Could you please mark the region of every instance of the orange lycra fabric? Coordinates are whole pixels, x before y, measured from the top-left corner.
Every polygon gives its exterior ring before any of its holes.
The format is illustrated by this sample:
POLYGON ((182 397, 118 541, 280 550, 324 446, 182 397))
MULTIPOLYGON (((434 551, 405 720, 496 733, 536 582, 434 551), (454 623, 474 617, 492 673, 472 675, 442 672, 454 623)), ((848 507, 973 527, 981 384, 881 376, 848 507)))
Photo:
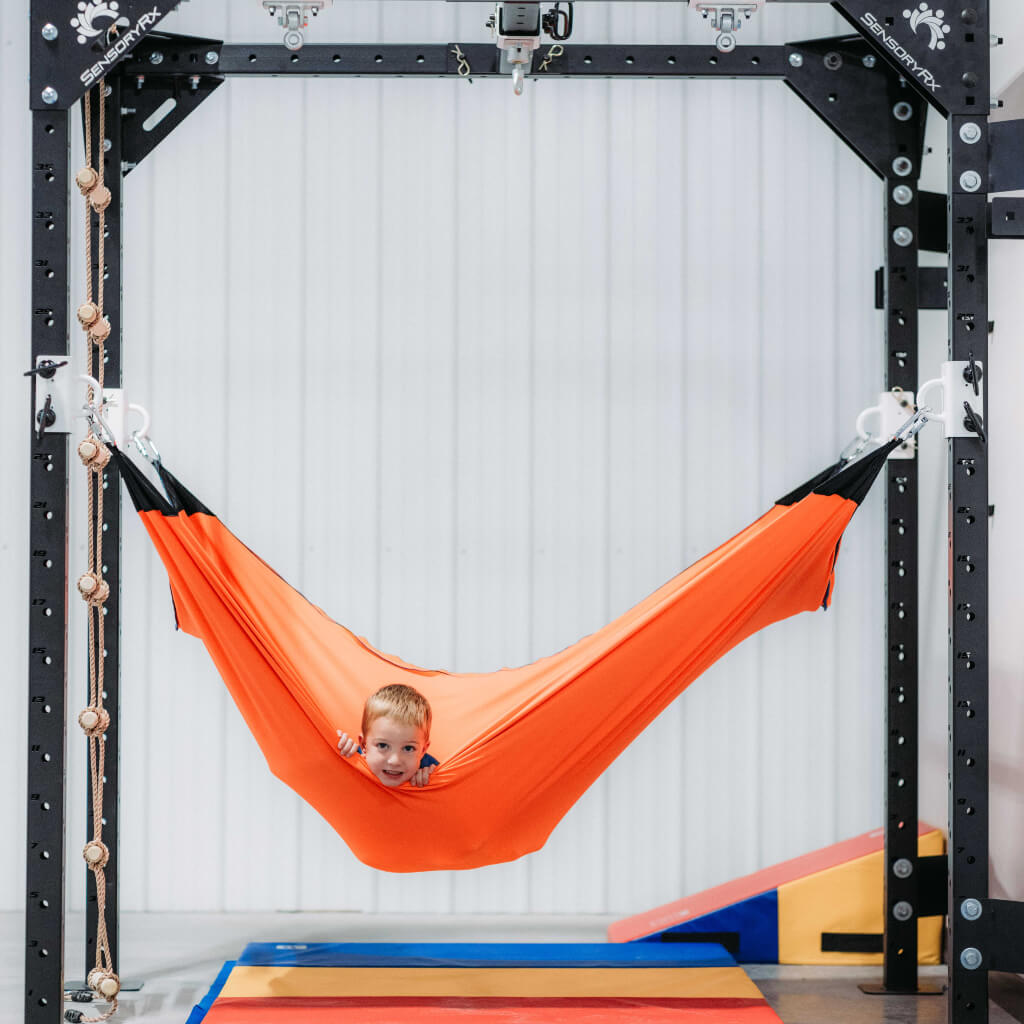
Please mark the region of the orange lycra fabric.
POLYGON ((168 473, 162 475, 172 503, 165 502, 128 459, 117 452, 117 460, 147 530, 168 571, 179 627, 202 639, 273 772, 319 811, 364 863, 393 872, 469 868, 511 860, 540 848, 560 819, 609 764, 691 682, 741 639, 784 617, 829 604, 838 542, 859 501, 834 493, 811 493, 791 505, 779 505, 596 633, 530 665, 483 674, 457 674, 419 668, 376 650, 309 602, 244 545, 168 473), (336 752, 337 730, 357 731, 365 698, 382 685, 406 682, 424 693, 434 708, 430 752, 442 762, 426 788, 384 788, 358 756, 345 760, 336 752))

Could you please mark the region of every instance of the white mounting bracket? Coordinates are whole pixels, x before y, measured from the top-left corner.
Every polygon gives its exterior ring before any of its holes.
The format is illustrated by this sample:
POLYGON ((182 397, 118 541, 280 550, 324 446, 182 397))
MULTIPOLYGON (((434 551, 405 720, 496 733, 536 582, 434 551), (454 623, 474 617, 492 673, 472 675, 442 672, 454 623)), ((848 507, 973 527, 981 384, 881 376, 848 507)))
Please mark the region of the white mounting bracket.
POLYGON ((719 33, 715 43, 719 52, 731 52, 737 46, 735 35, 740 29, 744 20, 748 20, 764 5, 764 0, 700 0, 693 0, 695 9, 706 19, 710 17, 712 25, 719 33))
MULTIPOLYGON (((863 410, 857 418, 856 427, 858 435, 864 440, 872 439, 884 441, 893 437, 914 413, 916 408, 914 393, 897 388, 880 394, 878 404, 863 410), (874 417, 878 419, 878 433, 868 432, 866 424, 874 417)), ((889 454, 888 459, 914 459, 916 452, 916 439, 910 438, 889 454)))
POLYGON ((540 2, 519 3, 498 2, 488 24, 491 29, 496 45, 501 52, 499 69, 500 73, 511 73, 514 91, 517 96, 522 94, 526 75, 532 68, 533 52, 541 46, 540 2))
POLYGON ((42 426, 47 433, 70 433, 74 406, 72 391, 75 379, 68 364, 68 355, 44 355, 36 357, 34 380, 34 409, 33 422, 36 432, 42 426))
POLYGON ((331 6, 334 0, 301 0, 295 3, 288 0, 263 0, 262 6, 269 12, 272 17, 277 17, 278 24, 285 30, 283 42, 287 49, 294 51, 300 50, 304 43, 303 30, 308 28, 310 13, 315 17, 319 12, 331 6))
POLYGON ((983 413, 984 407, 983 363, 972 361, 953 361, 941 363, 941 376, 926 382, 920 386, 918 393, 918 403, 921 408, 926 407, 925 396, 929 391, 940 389, 942 399, 941 412, 929 412, 929 418, 943 422, 945 438, 984 437, 983 413), (982 431, 972 428, 968 411, 965 405, 969 407, 982 431))

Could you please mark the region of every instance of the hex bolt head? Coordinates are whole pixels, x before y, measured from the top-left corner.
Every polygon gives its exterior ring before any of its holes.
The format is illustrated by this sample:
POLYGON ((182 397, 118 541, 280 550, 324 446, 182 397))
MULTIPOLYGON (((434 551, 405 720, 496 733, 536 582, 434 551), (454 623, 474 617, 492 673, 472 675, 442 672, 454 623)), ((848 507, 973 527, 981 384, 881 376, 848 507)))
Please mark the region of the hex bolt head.
POLYGON ((912 243, 914 238, 913 231, 909 228, 905 226, 900 226, 895 229, 892 234, 893 241, 899 246, 906 247, 912 243))
POLYGON ((219 57, 216 51, 206 51, 205 58, 205 62, 209 65, 214 65, 218 63, 219 57))
POLYGON ((862 57, 862 62, 863 66, 870 69, 875 67, 877 63, 877 58, 873 55, 869 54, 862 57))
POLYGON ((912 862, 906 858, 900 858, 893 863, 893 872, 896 877, 902 879, 908 878, 912 874, 913 868, 912 862))
POLYGON ((899 921, 908 921, 913 915, 913 909, 910 903, 906 901, 899 901, 894 905, 892 913, 895 919, 899 921))
POLYGON ((56 103, 58 99, 58 93, 53 87, 47 86, 42 90, 41 97, 44 103, 51 105, 56 103))
POLYGON ((103 142, 103 148, 104 152, 109 152, 112 147, 112 143, 109 138, 105 138, 103 142))
POLYGON ((913 107, 908 101, 900 101, 893 106, 893 116, 898 120, 902 122, 909 121, 913 115, 913 107))
POLYGON ((152 65, 158 65, 162 63, 164 58, 162 52, 158 51, 154 51, 149 54, 149 60, 152 65))
POLYGON ((967 947, 962 952, 960 956, 961 965, 966 969, 971 970, 976 970, 982 965, 982 953, 976 947, 967 947))
POLYGON ((910 204, 913 200, 914 192, 908 185, 901 184, 894 187, 892 195, 893 199, 898 205, 905 206, 910 204))
POLYGON ((969 898, 962 901, 960 909, 962 915, 965 920, 974 921, 979 919, 982 914, 982 905, 977 899, 969 898))
POLYGON ((982 133, 980 126, 973 122, 967 122, 962 124, 959 130, 959 136, 962 141, 967 144, 975 144, 980 140, 982 133))
POLYGON ((789 64, 795 68, 799 68, 803 66, 804 60, 802 55, 798 53, 791 53, 788 58, 789 64))
POLYGON ((962 173, 959 180, 962 188, 967 192, 977 192, 981 186, 981 176, 977 171, 969 170, 962 173))
POLYGON ((52 23, 47 22, 42 28, 40 32, 45 41, 53 41, 58 38, 59 32, 56 26, 52 23))
POLYGON ((913 164, 911 160, 903 155, 894 159, 891 166, 894 172, 901 177, 908 177, 912 172, 913 168, 913 164))

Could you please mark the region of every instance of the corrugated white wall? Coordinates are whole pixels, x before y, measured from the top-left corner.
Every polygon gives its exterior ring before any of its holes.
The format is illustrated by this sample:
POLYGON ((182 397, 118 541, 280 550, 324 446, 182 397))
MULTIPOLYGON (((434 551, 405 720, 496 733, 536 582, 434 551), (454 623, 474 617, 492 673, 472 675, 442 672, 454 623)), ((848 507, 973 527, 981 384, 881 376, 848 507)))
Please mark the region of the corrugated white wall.
MULTIPOLYGON (((127 398, 148 405, 164 460, 253 548, 335 618, 413 662, 464 671, 531 661, 598 627, 758 515, 776 497, 832 460, 882 383, 883 351, 871 277, 881 258, 881 184, 781 84, 746 82, 539 82, 516 99, 508 82, 230 81, 126 180, 125 358, 127 398)), ((124 537, 122 897, 126 909, 313 909, 626 912, 657 904, 880 824, 882 788, 883 528, 879 490, 855 519, 844 544, 834 609, 779 625, 730 654, 671 707, 586 794, 542 851, 515 864, 456 874, 392 876, 365 869, 310 809, 271 776, 196 640, 175 633, 165 577, 127 506, 124 537)), ((7 373, 3 413, 19 486, 0 489, 15 742, 1 748, 10 814, 22 814, 25 554, 24 383, 7 373)), ((0 178, 4 301, 18 327, 5 364, 13 372, 27 360, 28 124, 23 87, 0 90, 0 128, 21 147, 0 178)), ((486 5, 350 2, 317 21, 312 41, 436 41, 482 39, 486 5)), ((678 4, 580 4, 576 32, 585 41, 707 42, 710 29, 678 4)), ((278 30, 255 3, 196 0, 167 22, 167 29, 240 41, 278 39, 278 30)), ((775 42, 847 31, 825 6, 779 5, 742 30, 746 38, 775 42)), ((71 731, 70 898, 82 902, 84 886, 75 851, 84 832, 84 742, 71 731)), ((25 77, 24 19, 0 11, 6 82, 25 77)), ((20 905, 20 855, 0 847, 0 906, 20 905)), ((85 676, 81 622, 75 622, 71 708, 85 676)), ((85 565, 81 521, 72 539, 72 573, 85 565)), ((944 517, 944 493, 936 480, 936 524, 944 517)))

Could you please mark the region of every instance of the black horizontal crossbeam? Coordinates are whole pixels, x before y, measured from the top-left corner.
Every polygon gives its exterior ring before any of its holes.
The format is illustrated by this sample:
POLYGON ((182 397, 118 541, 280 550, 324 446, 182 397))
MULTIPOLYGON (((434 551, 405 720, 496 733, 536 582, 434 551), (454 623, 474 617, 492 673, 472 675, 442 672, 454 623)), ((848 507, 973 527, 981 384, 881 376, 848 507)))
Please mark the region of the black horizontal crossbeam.
MULTIPOLYGON (((499 76, 499 52, 493 43, 416 45, 412 44, 308 45, 293 53, 278 45, 225 44, 216 46, 197 46, 193 40, 151 36, 125 64, 126 75, 160 76, 189 74, 195 71, 218 75, 269 75, 423 77, 458 76, 466 73, 458 55, 465 57, 471 78, 499 76)), ((667 77, 782 78, 792 71, 789 60, 792 46, 743 46, 730 53, 720 53, 711 46, 643 45, 564 45, 562 55, 553 56, 541 72, 550 47, 542 47, 535 56, 531 77, 612 77, 643 78, 667 77)))

